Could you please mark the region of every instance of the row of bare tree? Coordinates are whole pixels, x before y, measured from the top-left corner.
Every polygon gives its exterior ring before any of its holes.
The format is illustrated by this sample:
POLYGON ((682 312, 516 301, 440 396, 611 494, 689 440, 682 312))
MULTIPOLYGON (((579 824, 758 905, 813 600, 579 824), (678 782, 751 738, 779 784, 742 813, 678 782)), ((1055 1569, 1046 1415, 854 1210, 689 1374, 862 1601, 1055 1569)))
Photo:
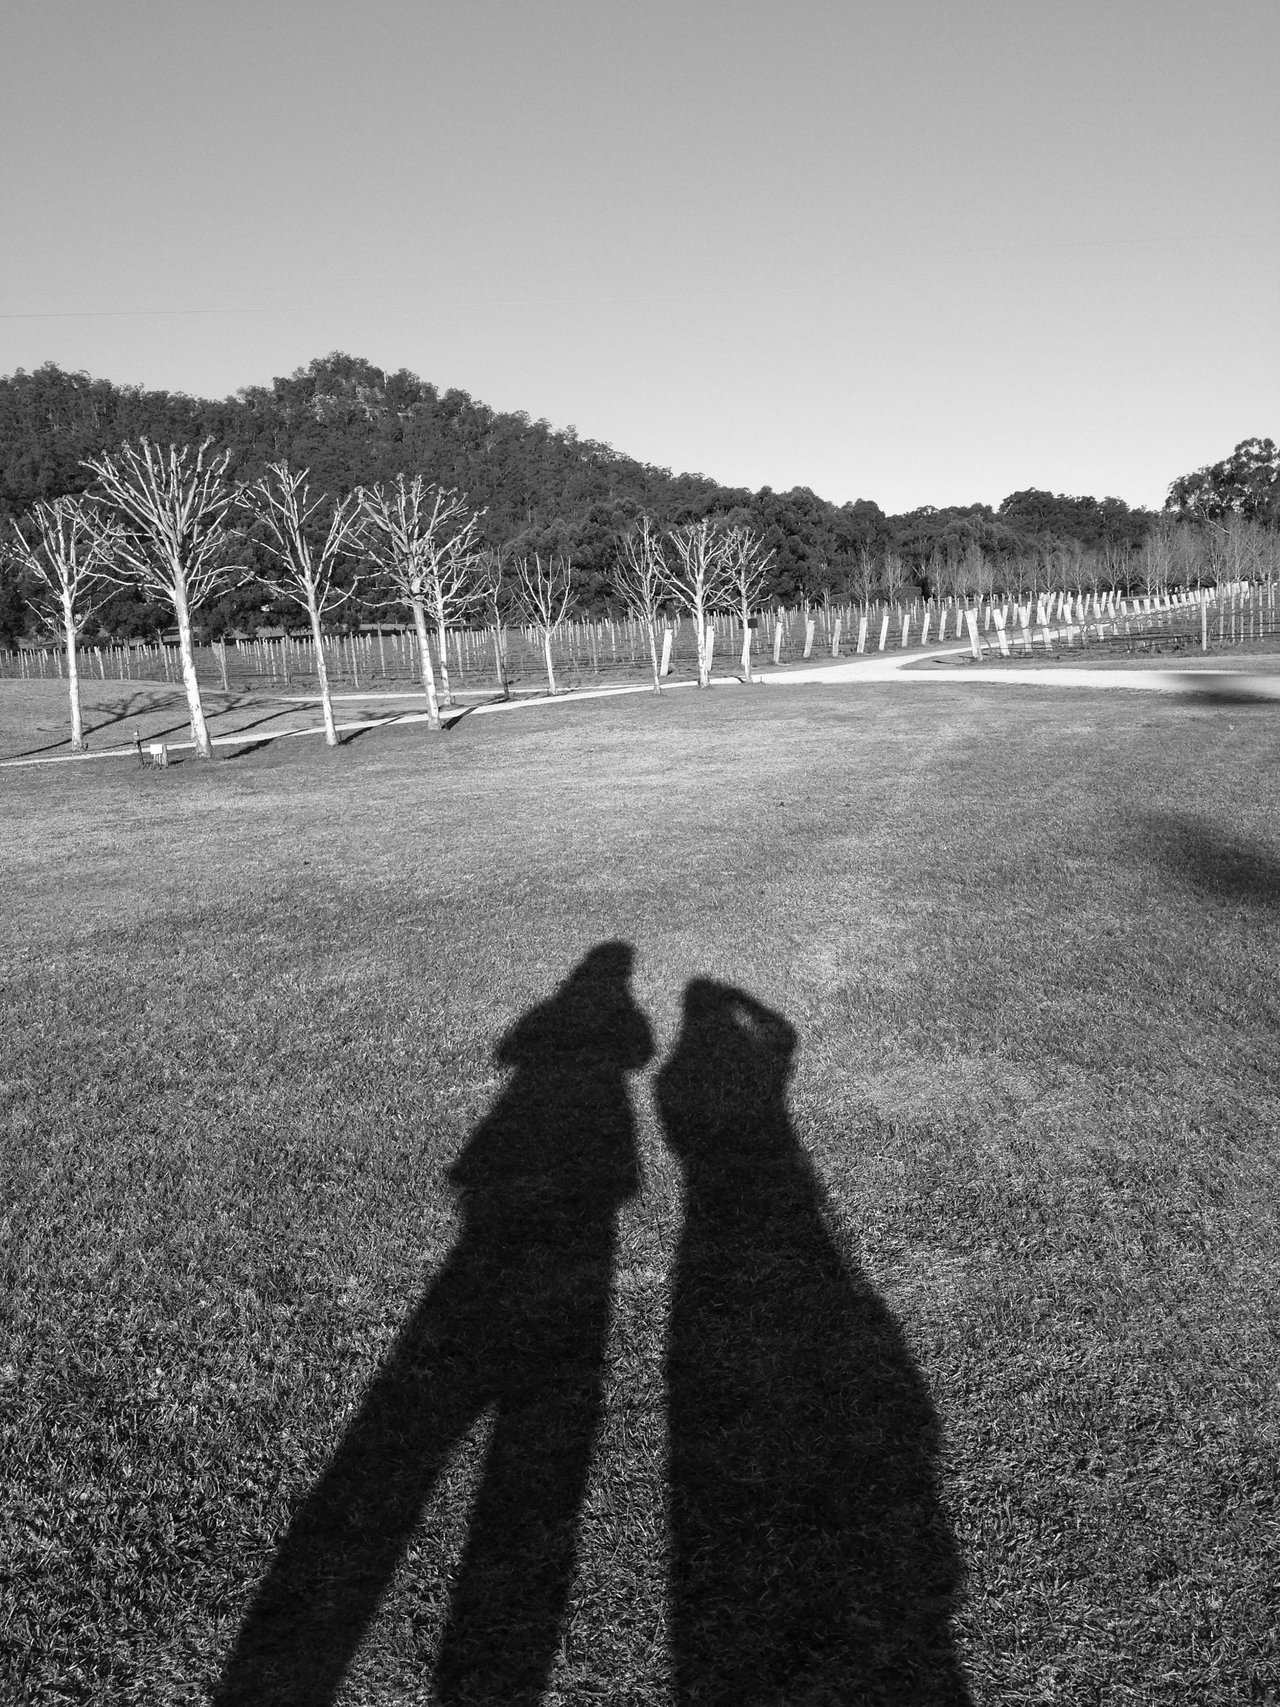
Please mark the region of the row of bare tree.
POLYGON ((911 582, 926 584, 934 596, 984 600, 1003 594, 1023 599, 1053 592, 1080 594, 1111 589, 1130 594, 1140 588, 1153 595, 1173 588, 1272 579, 1280 572, 1280 530, 1232 512, 1220 518, 1197 522, 1169 514, 1153 518, 1144 543, 1135 551, 1115 544, 1095 550, 1073 540, 1049 544, 1042 549, 1015 557, 989 555, 973 540, 960 555, 937 552, 917 567, 890 550, 881 557, 862 547, 843 579, 846 591, 866 608, 877 595, 892 604, 911 582))
MULTIPOLYGON (((146 439, 85 463, 95 480, 85 495, 37 503, 3 545, 28 580, 33 606, 66 646, 73 749, 84 750, 76 644, 91 614, 123 584, 172 611, 194 744, 200 757, 213 754, 196 671, 192 617, 198 607, 252 573, 271 593, 304 611, 311 631, 327 743, 338 743, 323 642, 323 622, 373 577, 389 601, 408 612, 414 627, 430 728, 441 727, 441 703, 452 704, 446 642, 448 628, 480 618, 492 629, 499 685, 507 692, 504 626, 516 621, 541 635, 550 692, 556 692, 552 642, 573 604, 570 565, 564 558, 515 557, 479 543, 480 518, 463 493, 401 474, 391 484, 360 487, 342 500, 311 493, 308 473, 275 462, 254 482, 237 486, 228 478, 229 453, 211 457, 209 445, 160 448, 146 439), (254 569, 237 558, 250 538, 261 547, 271 567, 254 569), (436 659, 432 655, 429 625, 435 627, 436 659)), ((666 606, 674 604, 692 617, 697 639, 700 686, 711 680, 710 612, 732 602, 742 617, 744 675, 750 676, 750 616, 763 600, 770 557, 751 530, 704 521, 662 532, 643 516, 621 544, 615 591, 647 631, 655 692, 662 692, 659 641, 666 606)))

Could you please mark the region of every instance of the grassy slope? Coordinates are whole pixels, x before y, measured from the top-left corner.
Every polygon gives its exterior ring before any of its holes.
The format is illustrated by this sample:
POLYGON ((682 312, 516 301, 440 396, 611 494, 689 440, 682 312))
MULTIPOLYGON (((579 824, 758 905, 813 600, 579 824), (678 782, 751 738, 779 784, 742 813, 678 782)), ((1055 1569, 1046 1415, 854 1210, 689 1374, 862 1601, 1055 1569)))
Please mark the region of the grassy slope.
MULTIPOLYGON (((896 1318, 944 1429, 941 1496, 968 1574, 956 1639, 975 1699, 993 1702, 1232 1702, 1277 1696, 1277 1031, 1280 870, 1275 712, 941 686, 630 699, 364 738, 333 756, 307 742, 162 774, 105 766, 5 774, 5 1298, 3 1494, 11 1566, 0 1582, 0 1687, 10 1700, 202 1700, 288 1513, 323 1466, 366 1382, 457 1234, 444 1172, 501 1088, 495 1041, 603 939, 636 944, 635 997, 655 1028, 655 1068, 674 1044, 687 979, 722 978, 784 1014, 800 1035, 790 1117, 831 1198, 848 1256, 896 1318)), ((551 1698, 663 1702, 669 1694, 662 1346, 681 1216, 680 1182, 643 1074, 634 1083, 645 1190, 624 1208, 602 1440, 580 1530, 581 1561, 551 1698)), ((421 1701, 485 1433, 457 1458, 363 1647, 344 1701, 421 1701)))

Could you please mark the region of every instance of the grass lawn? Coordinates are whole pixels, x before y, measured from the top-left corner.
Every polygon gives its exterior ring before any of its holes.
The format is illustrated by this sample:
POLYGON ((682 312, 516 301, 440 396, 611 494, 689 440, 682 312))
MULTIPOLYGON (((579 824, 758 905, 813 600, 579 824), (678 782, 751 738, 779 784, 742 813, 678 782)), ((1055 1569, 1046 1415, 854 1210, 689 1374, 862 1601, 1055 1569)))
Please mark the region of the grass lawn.
POLYGON ((305 740, 160 772, 116 762, 3 772, 3 1342, 0 1353, 0 1697, 18 1703, 532 1704, 1237 1703, 1280 1700, 1280 1191, 1280 748, 1275 707, 951 683, 638 696, 364 735, 334 753, 305 740))

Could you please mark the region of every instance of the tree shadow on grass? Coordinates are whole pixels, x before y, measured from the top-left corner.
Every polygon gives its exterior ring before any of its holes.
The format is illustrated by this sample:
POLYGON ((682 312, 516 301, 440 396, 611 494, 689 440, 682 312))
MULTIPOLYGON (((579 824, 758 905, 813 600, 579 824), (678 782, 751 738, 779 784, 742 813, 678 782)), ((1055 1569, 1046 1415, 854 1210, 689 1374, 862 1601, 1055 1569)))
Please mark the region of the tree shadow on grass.
POLYGON ((670 1146, 683 1165, 686 1187, 685 1222, 677 1266, 667 1359, 673 1565, 670 1608, 678 1707, 756 1704, 962 1704, 970 1699, 952 1645, 949 1618, 959 1573, 955 1544, 940 1509, 936 1485, 937 1419, 901 1332, 871 1283, 841 1254, 819 1182, 791 1127, 784 1094, 797 1035, 783 1018, 732 987, 702 979, 687 986, 681 1038, 658 1080, 659 1106, 670 1146))
POLYGON ((1175 878, 1187 883, 1204 898, 1266 906, 1280 906, 1280 859, 1275 850, 1221 832, 1201 819, 1170 814, 1147 814, 1141 822, 1146 852, 1175 878))
MULTIPOLYGON (((167 706, 176 696, 171 693, 165 693, 161 700, 147 699, 146 695, 131 695, 123 708, 110 715, 100 716, 96 722, 90 720, 98 714, 93 710, 82 712, 84 725, 83 732, 86 742, 91 737, 122 722, 154 710, 160 705, 167 706), (139 696, 144 701, 140 706, 134 702, 139 696)), ((5 756, 12 759, 18 759, 42 755, 69 746, 70 738, 68 712, 68 732, 57 741, 26 749, 5 756)))
POLYGON ((462 1200, 463 1227, 457 1244, 380 1367, 335 1454, 292 1522, 243 1624, 214 1699, 222 1706, 331 1703, 453 1450, 483 1412, 493 1412, 493 1431, 435 1664, 435 1702, 535 1703, 547 1682, 574 1569, 577 1522, 601 1409, 602 1373, 619 1208, 639 1188, 639 1169, 625 1074, 644 1065, 653 1053, 649 1026, 630 995, 631 948, 610 942, 592 950, 547 1003, 529 1012, 503 1039, 496 1054, 515 1076, 451 1170, 462 1200))
POLYGON ((340 733, 339 745, 345 747, 353 745, 366 736, 408 724, 414 713, 397 713, 386 717, 365 723, 356 728, 340 733))

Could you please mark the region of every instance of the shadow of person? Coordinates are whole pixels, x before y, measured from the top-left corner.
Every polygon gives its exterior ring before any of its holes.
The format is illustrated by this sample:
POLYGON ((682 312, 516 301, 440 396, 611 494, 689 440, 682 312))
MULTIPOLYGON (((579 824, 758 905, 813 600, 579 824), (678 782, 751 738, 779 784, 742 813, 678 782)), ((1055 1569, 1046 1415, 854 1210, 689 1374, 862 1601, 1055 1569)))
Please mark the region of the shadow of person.
POLYGON ((1280 905, 1280 861, 1273 846, 1234 835, 1200 816, 1154 813, 1147 813, 1141 822, 1143 852, 1166 869, 1174 879, 1186 882, 1205 900, 1262 907, 1280 905))
POLYGON ((934 1466, 939 1431, 931 1403, 897 1325, 870 1283, 840 1253, 818 1181, 790 1125, 784 1095, 797 1036, 785 1019, 732 987, 701 979, 687 986, 680 1039, 658 1078, 658 1102, 669 1145, 684 1167, 686 1200, 667 1350, 672 1541, 671 1626, 677 1704, 961 1704, 970 1700, 952 1646, 948 1613, 959 1573, 955 1545, 938 1506, 934 1466))
POLYGON ((435 1701, 538 1701, 554 1656, 574 1567, 577 1519, 598 1425, 618 1209, 639 1188, 639 1168, 625 1075, 652 1058, 650 1027, 629 993, 633 951, 620 942, 593 948, 549 1001, 526 1014, 501 1041, 496 1057, 515 1074, 450 1171, 464 1216, 457 1244, 376 1374, 331 1461, 299 1510, 243 1623, 214 1700, 220 1703, 322 1704, 332 1701, 452 1450, 483 1412, 494 1412, 492 1435, 435 1661, 435 1701))

